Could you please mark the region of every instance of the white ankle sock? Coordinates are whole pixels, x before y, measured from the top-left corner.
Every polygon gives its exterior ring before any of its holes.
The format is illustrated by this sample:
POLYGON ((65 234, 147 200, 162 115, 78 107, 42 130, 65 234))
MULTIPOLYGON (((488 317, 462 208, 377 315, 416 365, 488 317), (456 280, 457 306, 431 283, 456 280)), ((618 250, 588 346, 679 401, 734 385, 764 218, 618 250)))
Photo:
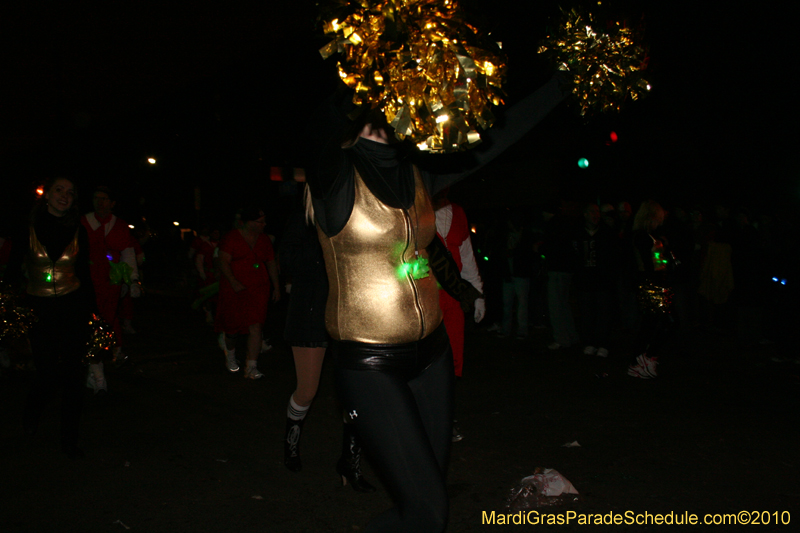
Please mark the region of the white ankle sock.
POLYGON ((306 406, 301 406, 296 403, 292 395, 287 406, 287 417, 293 420, 302 420, 305 418, 310 407, 310 405, 306 406))

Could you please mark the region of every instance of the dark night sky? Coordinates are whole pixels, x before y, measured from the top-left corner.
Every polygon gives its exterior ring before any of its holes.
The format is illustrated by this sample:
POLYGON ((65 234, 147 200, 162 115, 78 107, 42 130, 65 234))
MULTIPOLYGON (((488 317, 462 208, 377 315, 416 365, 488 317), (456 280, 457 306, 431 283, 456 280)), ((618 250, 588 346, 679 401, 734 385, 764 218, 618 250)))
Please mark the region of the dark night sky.
MULTIPOLYGON (((315 9, 312 2, 222 2, 201 1, 176 7, 159 4, 107 2, 94 9, 59 8, 45 12, 27 3, 3 8, 0 24, 5 41, 0 50, 1 93, 0 120, 0 171, 4 177, 3 210, 27 204, 34 184, 55 173, 69 173, 85 185, 106 181, 126 192, 121 204, 130 218, 143 213, 191 218, 193 184, 202 186, 204 212, 225 211, 246 197, 278 196, 278 185, 265 182, 270 166, 303 165, 307 159, 302 140, 314 102, 329 92, 334 83, 333 64, 323 62, 316 50, 328 40, 314 33, 315 9), (160 160, 152 169, 143 160, 152 155, 160 160)), ((609 2, 603 7, 634 19, 644 14, 651 61, 648 76, 655 89, 647 99, 629 106, 623 113, 581 120, 569 105, 562 104, 513 149, 452 191, 468 207, 542 203, 560 196, 570 199, 631 200, 651 195, 667 203, 698 201, 721 195, 759 205, 776 199, 796 201, 800 196, 800 178, 793 161, 798 143, 796 95, 790 72, 799 54, 777 11, 737 10, 668 2, 609 2), (604 141, 611 129, 619 133, 620 141, 609 148, 604 141), (594 164, 582 172, 574 163, 584 155, 594 164)), ((522 3, 511 0, 462 0, 482 28, 490 29, 509 55, 508 100, 509 105, 548 79, 552 71, 534 52, 557 3, 522 3)))

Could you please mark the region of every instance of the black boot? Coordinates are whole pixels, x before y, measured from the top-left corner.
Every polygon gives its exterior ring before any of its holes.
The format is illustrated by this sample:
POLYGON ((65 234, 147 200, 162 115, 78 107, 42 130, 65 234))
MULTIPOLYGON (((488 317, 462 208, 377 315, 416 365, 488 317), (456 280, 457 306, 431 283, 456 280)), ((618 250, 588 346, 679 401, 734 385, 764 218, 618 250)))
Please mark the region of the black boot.
POLYGON ((343 426, 343 433, 342 454, 337 464, 337 472, 342 478, 343 485, 350 483, 354 490, 358 492, 370 493, 377 489, 363 478, 360 467, 361 449, 355 434, 355 428, 350 424, 345 423, 343 426))
POLYGON ((303 468, 299 454, 299 442, 304 420, 294 420, 287 417, 286 429, 284 443, 284 464, 291 472, 298 472, 303 468))

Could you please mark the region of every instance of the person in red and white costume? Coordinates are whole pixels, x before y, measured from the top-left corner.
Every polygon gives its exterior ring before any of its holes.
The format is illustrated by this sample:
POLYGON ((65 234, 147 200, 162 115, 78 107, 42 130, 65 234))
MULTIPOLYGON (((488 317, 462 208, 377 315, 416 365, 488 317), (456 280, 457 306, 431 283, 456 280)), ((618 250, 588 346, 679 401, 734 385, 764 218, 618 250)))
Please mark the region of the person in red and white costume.
MULTIPOLYGON (((455 261, 463 279, 471 284, 478 292, 483 293, 483 285, 475 259, 470 236, 470 231, 466 215, 462 207, 447 200, 446 195, 437 195, 435 202, 435 210, 437 235, 443 242, 455 261)), ((463 362, 465 317, 460 303, 443 289, 439 288, 439 300, 443 315, 443 321, 449 337, 454 361, 454 372, 457 377, 462 377, 463 362)), ((484 318, 486 310, 484 298, 477 298, 474 307, 474 319, 477 324, 484 318)), ((453 441, 458 442, 463 438, 454 423, 453 430, 453 441)))
MULTIPOLYGON (((124 286, 130 291, 131 297, 136 298, 141 294, 136 256, 127 222, 115 216, 112 212, 116 202, 110 189, 105 186, 97 186, 93 194, 94 211, 86 214, 80 219, 89 234, 89 247, 91 276, 95 289, 97 304, 101 317, 113 327, 116 341, 114 359, 118 364, 127 358, 122 352, 122 328, 118 313, 120 299, 124 286), (130 287, 122 283, 116 284, 112 282, 112 269, 121 263, 126 263, 130 269, 130 287)), ((94 389, 95 393, 107 390, 102 362, 90 365, 87 386, 94 389)))

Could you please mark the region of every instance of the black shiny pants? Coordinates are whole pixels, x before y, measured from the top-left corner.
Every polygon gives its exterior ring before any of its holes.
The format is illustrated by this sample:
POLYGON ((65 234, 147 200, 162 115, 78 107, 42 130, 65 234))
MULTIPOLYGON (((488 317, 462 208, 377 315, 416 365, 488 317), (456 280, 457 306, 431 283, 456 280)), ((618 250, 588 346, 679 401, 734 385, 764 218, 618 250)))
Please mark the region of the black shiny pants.
POLYGON ((336 367, 337 386, 346 414, 355 425, 368 458, 395 501, 397 505, 374 518, 367 527, 366 532, 443 532, 447 524, 448 510, 445 475, 452 437, 453 406, 452 395, 454 377, 452 354, 443 324, 433 334, 419 342, 400 345, 370 345, 336 342, 332 348, 336 367))

